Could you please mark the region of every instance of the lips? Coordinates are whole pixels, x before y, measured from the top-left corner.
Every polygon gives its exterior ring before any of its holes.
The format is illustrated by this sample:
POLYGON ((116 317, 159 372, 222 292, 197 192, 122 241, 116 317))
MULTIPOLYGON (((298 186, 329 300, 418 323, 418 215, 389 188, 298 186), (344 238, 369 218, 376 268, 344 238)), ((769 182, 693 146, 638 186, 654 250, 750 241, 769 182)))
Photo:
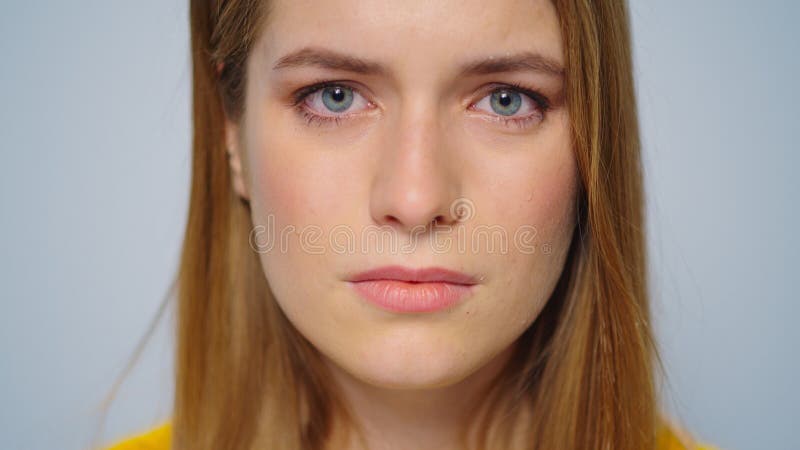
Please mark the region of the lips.
POLYGON ((415 283, 432 282, 436 282, 465 285, 472 285, 477 284, 477 278, 460 272, 438 267, 416 269, 408 268, 401 266, 385 266, 359 273, 351 277, 349 281, 355 282, 377 280, 395 280, 415 283))
POLYGON ((471 293, 478 280, 474 276, 439 267, 415 269, 398 266, 386 266, 359 273, 349 278, 349 283, 360 296, 379 308, 396 313, 416 313, 440 311, 454 306, 471 293))

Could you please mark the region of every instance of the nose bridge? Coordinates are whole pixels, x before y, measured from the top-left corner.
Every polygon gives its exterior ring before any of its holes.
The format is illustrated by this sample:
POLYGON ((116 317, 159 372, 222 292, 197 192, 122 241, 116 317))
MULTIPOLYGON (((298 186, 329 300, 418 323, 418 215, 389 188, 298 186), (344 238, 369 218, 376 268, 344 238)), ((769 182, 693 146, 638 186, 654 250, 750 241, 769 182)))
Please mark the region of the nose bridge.
POLYGON ((460 194, 460 181, 447 145, 445 125, 441 118, 436 102, 420 96, 415 99, 407 99, 389 121, 391 129, 385 134, 386 138, 381 147, 380 167, 374 182, 371 201, 372 216, 376 222, 410 229, 416 226, 427 226, 435 221, 440 224, 450 221, 449 205, 460 194))

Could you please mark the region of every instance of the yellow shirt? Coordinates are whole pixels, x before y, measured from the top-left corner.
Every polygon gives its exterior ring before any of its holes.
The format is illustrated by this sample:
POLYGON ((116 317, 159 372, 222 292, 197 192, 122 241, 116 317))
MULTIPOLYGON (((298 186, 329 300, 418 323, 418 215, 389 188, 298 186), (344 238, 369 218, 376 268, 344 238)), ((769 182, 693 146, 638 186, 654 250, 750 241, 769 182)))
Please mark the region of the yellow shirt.
MULTIPOLYGON (((108 448, 107 450, 170 450, 170 443, 171 429, 169 423, 164 423, 141 434, 129 437, 108 448)), ((657 450, 716 450, 715 447, 708 445, 691 445, 686 437, 682 438, 679 437, 680 432, 672 426, 665 426, 660 428, 657 439, 657 450)))

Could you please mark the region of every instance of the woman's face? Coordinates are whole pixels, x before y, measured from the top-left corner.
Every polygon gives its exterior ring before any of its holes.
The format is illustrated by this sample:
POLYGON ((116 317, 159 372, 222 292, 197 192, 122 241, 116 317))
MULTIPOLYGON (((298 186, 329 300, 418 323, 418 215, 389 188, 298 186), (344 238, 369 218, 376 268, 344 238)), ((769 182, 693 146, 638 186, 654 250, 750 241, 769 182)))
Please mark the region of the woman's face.
POLYGON ((562 271, 574 225, 577 176, 564 97, 562 42, 556 12, 550 2, 533 0, 458 0, 386 2, 377 0, 273 1, 269 20, 249 59, 244 118, 238 125, 228 123, 228 145, 241 156, 242 174, 233 169, 239 192, 250 200, 254 230, 251 237, 276 300, 291 322, 335 366, 364 382, 383 387, 434 387, 452 384, 475 372, 508 349, 540 313, 562 271), (463 273, 474 280, 469 288, 448 282, 418 284, 395 282, 352 283, 356 274, 389 265, 416 269, 438 267, 463 273), (411 309, 394 310, 368 300, 361 292, 368 291, 411 309), (308 90, 323 81, 328 87, 308 90), (436 301, 457 301, 444 306, 436 301))

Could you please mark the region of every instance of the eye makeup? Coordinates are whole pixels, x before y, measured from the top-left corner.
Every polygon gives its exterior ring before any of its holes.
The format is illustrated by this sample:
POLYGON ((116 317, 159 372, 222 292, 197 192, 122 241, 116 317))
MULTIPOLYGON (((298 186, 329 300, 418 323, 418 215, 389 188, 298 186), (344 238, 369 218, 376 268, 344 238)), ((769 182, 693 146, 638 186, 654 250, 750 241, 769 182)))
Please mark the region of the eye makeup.
MULTIPOLYGON (((338 126, 364 115, 365 111, 374 110, 377 106, 363 94, 361 89, 353 86, 347 81, 323 80, 301 88, 291 94, 290 105, 307 126, 338 126), (360 104, 363 108, 354 112, 348 112, 353 103, 360 104), (336 104, 343 100, 348 101, 346 108, 336 104)), ((548 98, 541 92, 518 83, 490 83, 488 89, 484 88, 479 101, 471 103, 467 109, 491 122, 518 129, 525 129, 543 121, 552 104, 548 98), (523 103, 530 111, 525 115, 514 115, 523 103), (491 110, 477 108, 485 99, 490 99, 491 110), (503 109, 513 103, 511 115, 497 109, 503 109)))

